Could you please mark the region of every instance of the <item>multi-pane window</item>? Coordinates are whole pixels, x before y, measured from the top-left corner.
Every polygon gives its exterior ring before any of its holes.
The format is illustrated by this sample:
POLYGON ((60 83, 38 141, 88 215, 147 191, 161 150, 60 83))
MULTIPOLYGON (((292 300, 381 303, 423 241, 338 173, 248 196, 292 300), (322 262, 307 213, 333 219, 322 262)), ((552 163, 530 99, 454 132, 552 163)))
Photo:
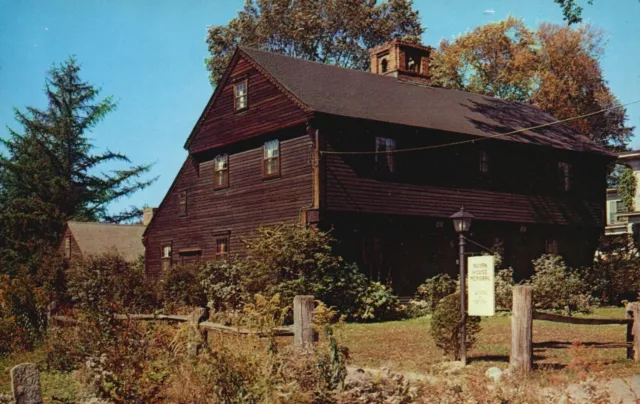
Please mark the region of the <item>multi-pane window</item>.
POLYGON ((214 163, 214 188, 216 189, 225 188, 229 186, 228 161, 228 155, 226 154, 215 156, 214 163))
POLYGON ((187 192, 188 191, 184 190, 180 192, 179 193, 179 216, 186 216, 187 214, 187 192))
POLYGON ((161 255, 162 269, 163 271, 166 270, 171 267, 172 261, 172 247, 171 243, 167 243, 162 245, 161 255))
POLYGON ((230 237, 226 236, 224 237, 220 237, 216 238, 216 256, 219 257, 224 257, 228 254, 229 248, 229 238, 230 237))
POLYGON ((71 238, 70 236, 66 236, 64 240, 64 253, 66 258, 71 258, 71 238))
POLYGON ((235 83, 233 86, 234 92, 234 106, 236 111, 242 110, 248 108, 248 91, 247 80, 246 80, 235 83))
POLYGON ((569 191, 571 187, 571 164, 564 162, 558 162, 558 172, 559 186, 562 191, 569 191))
POLYGON ((479 171, 482 173, 488 173, 489 171, 489 161, 487 152, 483 150, 482 149, 479 153, 479 171))
POLYGON ((375 163, 378 170, 384 172, 391 173, 395 173, 395 156, 394 152, 396 149, 396 142, 394 139, 382 137, 375 137, 375 163))
POLYGON ((263 169, 265 177, 272 177, 280 175, 280 144, 278 140, 272 140, 264 143, 264 152, 263 169))
POLYGON ((558 245, 557 240, 553 239, 549 239, 551 240, 546 240, 546 253, 549 254, 554 255, 558 255, 558 245))

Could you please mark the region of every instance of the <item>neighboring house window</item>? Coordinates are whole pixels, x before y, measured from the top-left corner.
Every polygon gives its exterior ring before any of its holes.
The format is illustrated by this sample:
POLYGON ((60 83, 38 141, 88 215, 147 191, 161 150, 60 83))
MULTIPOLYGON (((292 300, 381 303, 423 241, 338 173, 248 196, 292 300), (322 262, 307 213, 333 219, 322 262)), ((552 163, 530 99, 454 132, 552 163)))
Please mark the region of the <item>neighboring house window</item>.
POLYGON ((247 80, 243 80, 233 85, 234 93, 234 106, 236 111, 244 110, 244 109, 248 108, 248 89, 247 80))
POLYGON ((222 258, 226 257, 229 251, 229 237, 227 236, 223 236, 225 237, 220 237, 216 238, 216 257, 218 257, 222 258))
POLYGON ((487 152, 483 150, 482 149, 479 153, 479 169, 481 173, 488 173, 489 171, 489 161, 487 152))
POLYGON ((187 191, 185 190, 180 192, 179 193, 179 216, 186 216, 187 214, 187 191))
POLYGON ((64 253, 66 258, 71 258, 71 236, 66 236, 64 240, 64 253))
POLYGON ((264 146, 264 150, 263 171, 265 177, 274 177, 280 175, 280 144, 278 140, 273 140, 265 142, 264 146))
POLYGON ((559 162, 558 167, 559 185, 561 190, 566 192, 570 190, 571 186, 571 164, 564 162, 559 162))
POLYGON ((376 153, 375 156, 375 161, 377 169, 383 172, 391 173, 395 173, 395 154, 392 152, 396 150, 396 142, 394 139, 382 137, 375 137, 375 143, 376 141, 375 148, 376 153))
POLYGON ((162 266, 162 270, 165 271, 169 269, 171 267, 172 263, 172 247, 171 243, 167 243, 162 245, 161 256, 162 266))
POLYGON ((214 163, 214 189, 225 188, 229 186, 228 165, 228 155, 226 154, 215 156, 214 163))

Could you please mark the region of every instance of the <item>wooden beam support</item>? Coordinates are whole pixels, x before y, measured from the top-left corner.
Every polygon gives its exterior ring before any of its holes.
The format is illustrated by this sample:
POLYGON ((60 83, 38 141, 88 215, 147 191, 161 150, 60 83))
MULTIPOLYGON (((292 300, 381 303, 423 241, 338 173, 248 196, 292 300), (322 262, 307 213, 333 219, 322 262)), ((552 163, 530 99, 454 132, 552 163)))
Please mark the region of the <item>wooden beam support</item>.
POLYGON ((512 328, 512 335, 510 365, 513 370, 517 372, 527 373, 532 370, 533 360, 532 338, 533 310, 533 288, 529 286, 518 285, 513 287, 512 328))

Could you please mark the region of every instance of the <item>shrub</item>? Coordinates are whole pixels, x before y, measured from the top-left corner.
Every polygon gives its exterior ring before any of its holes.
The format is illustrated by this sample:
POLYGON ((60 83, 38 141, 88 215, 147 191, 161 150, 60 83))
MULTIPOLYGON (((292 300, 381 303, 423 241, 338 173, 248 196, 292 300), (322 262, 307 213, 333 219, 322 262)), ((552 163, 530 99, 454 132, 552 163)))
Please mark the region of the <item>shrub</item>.
MULTIPOLYGON (((461 327, 460 308, 460 294, 457 292, 444 297, 437 305, 431 319, 431 324, 430 333, 438 347, 442 349, 446 355, 450 355, 452 360, 460 360, 460 354, 461 327)), ((476 335, 480 330, 480 317, 466 316, 466 345, 467 349, 472 349, 476 341, 476 335)))
MULTIPOLYGON (((249 254, 242 265, 247 293, 261 293, 267 296, 280 295, 283 304, 290 304, 296 295, 311 295, 333 307, 339 312, 353 318, 361 317, 357 312, 366 313, 369 319, 375 304, 381 310, 387 310, 387 304, 377 304, 375 295, 385 294, 391 300, 391 291, 382 292, 379 287, 371 284, 364 274, 360 272, 355 264, 349 264, 332 254, 331 246, 334 240, 329 233, 310 229, 304 226, 294 226, 281 225, 272 227, 261 227, 256 237, 245 241, 249 254), (359 307, 360 304, 369 304, 367 308, 359 307)), ((374 318, 385 318, 394 310, 390 310, 383 314, 378 312, 374 318)))
POLYGON ((512 300, 514 280, 513 279, 513 269, 511 268, 496 270, 495 277, 495 307, 497 311, 512 311, 512 300))
POLYGON ((206 297, 198 279, 198 268, 193 265, 177 265, 171 267, 163 273, 160 290, 161 298, 165 307, 170 311, 175 311, 181 307, 185 307, 202 306, 206 305, 206 297))
POLYGON ((217 311, 235 311, 240 310, 249 299, 249 295, 246 289, 246 281, 244 278, 245 271, 242 267, 242 261, 236 258, 230 258, 226 260, 220 260, 208 262, 201 265, 198 270, 198 277, 200 285, 208 302, 207 305, 217 311))
POLYGON ((425 280, 425 282, 418 287, 412 304, 413 308, 413 315, 417 317, 433 313, 438 303, 445 297, 455 292, 457 288, 457 282, 447 274, 441 274, 425 280))
POLYGON ((371 282, 364 293, 357 298, 356 305, 356 311, 349 317, 357 321, 386 321, 398 319, 405 315, 405 308, 401 305, 397 296, 387 287, 377 282, 371 282))
POLYGON ((534 273, 528 283, 533 287, 533 296, 534 306, 538 309, 558 311, 568 314, 575 312, 590 313, 595 302, 591 296, 591 289, 577 272, 567 267, 560 256, 552 255, 543 255, 538 259, 533 261, 534 269, 534 273))
POLYGON ((640 287, 640 256, 631 236, 621 236, 619 237, 606 237, 601 240, 599 250, 591 267, 583 269, 582 275, 593 290, 593 295, 600 299, 604 304, 618 305, 624 300, 635 300, 640 287))
POLYGON ((12 278, 8 275, 0 275, 0 353, 4 353, 18 349, 31 349, 37 341, 41 340, 45 330, 45 312, 47 303, 46 294, 43 288, 37 286, 30 275, 19 274, 12 278))

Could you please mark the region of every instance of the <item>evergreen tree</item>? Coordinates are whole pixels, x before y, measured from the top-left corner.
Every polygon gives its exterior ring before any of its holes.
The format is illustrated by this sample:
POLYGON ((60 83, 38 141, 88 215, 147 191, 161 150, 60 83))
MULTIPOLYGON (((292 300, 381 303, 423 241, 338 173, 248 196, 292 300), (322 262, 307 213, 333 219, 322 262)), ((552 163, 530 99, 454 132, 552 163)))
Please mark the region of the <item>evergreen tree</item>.
POLYGON ((133 165, 126 169, 103 174, 96 169, 106 162, 131 162, 125 155, 109 151, 97 154, 93 153, 94 146, 87 135, 116 105, 110 96, 99 101, 99 90, 79 77, 80 67, 74 58, 70 58, 64 63, 51 69, 46 80, 45 91, 48 101, 46 110, 28 106, 25 111, 14 109, 15 119, 23 127, 21 132, 9 129, 8 137, 0 140, 7 154, 0 154, 0 228, 4 229, 0 240, 0 271, 6 272, 20 264, 30 264, 32 269, 42 252, 52 247, 58 242, 65 222, 69 220, 90 221, 96 220, 115 221, 128 220, 140 215, 140 209, 132 208, 114 216, 109 216, 107 210, 109 203, 145 188, 156 179, 140 180, 150 169, 151 165, 133 165))

